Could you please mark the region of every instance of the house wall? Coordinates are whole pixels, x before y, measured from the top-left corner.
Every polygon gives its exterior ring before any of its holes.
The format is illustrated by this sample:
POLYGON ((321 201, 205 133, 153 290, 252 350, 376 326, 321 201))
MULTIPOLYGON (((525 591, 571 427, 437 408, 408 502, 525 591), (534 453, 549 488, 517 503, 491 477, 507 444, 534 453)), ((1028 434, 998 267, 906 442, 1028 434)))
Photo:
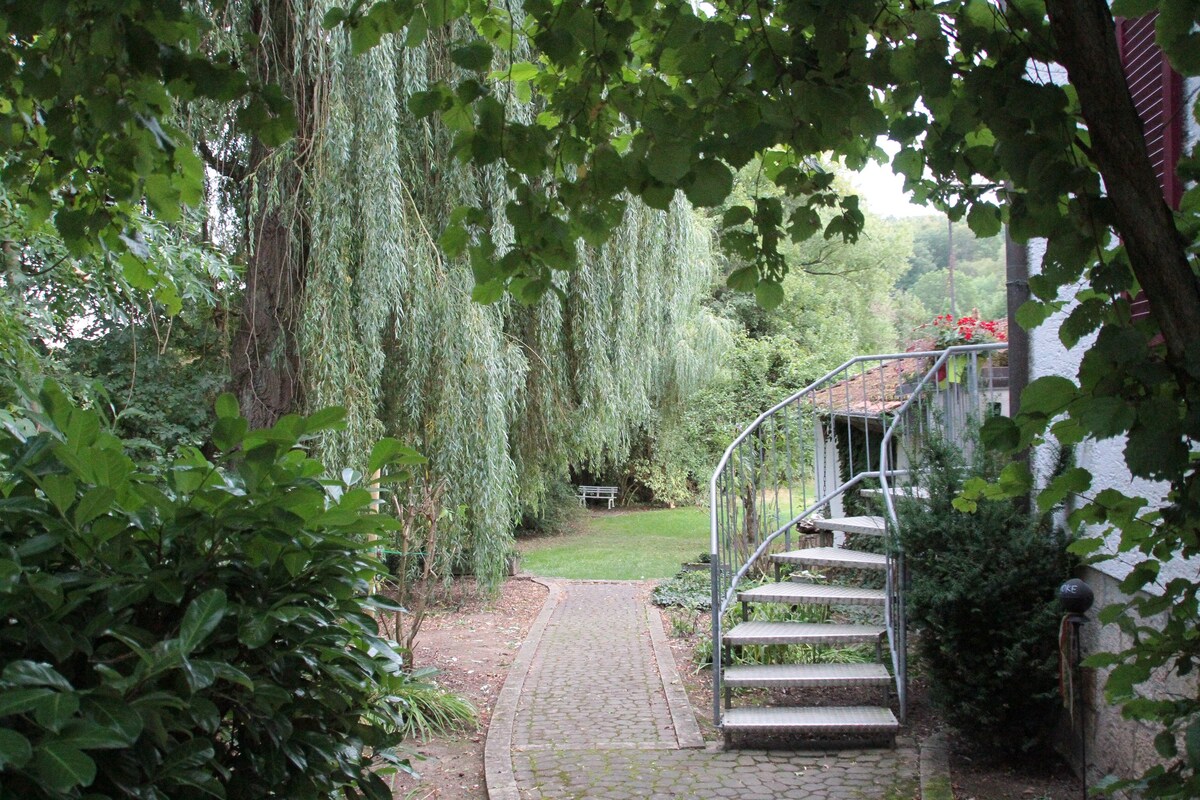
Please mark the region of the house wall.
MULTIPOLYGON (((1161 762, 1152 742, 1158 730, 1151 725, 1121 718, 1120 709, 1107 703, 1102 692, 1109 670, 1084 670, 1083 680, 1085 721, 1090 781, 1109 774, 1130 778, 1161 762)), ((1095 618, 1100 608, 1127 600, 1118 583, 1128 574, 1137 557, 1116 552, 1117 534, 1108 536, 1105 550, 1114 557, 1082 569, 1079 574, 1095 592, 1096 602, 1081 633, 1084 655, 1096 652, 1114 652, 1128 647, 1131 642, 1115 625, 1101 626, 1095 618)), ((1085 441, 1074 450, 1075 463, 1089 470, 1094 478, 1092 491, 1115 488, 1129 496, 1142 496, 1160 505, 1165 499, 1167 484, 1132 477, 1125 467, 1123 452, 1126 441, 1121 437, 1100 441, 1085 441)), ((1090 337, 1068 351, 1058 338, 1058 329, 1070 310, 1069 306, 1030 333, 1030 380, 1049 374, 1076 377, 1082 355, 1095 339, 1090 337)), ((1196 675, 1184 679, 1164 671, 1139 687, 1144 696, 1163 697, 1179 693, 1195 695, 1198 689, 1196 675)), ((1059 456, 1056 446, 1048 444, 1036 449, 1031 463, 1038 481, 1044 482, 1052 472, 1059 456)), ((1183 576, 1195 580, 1200 573, 1200 561, 1176 559, 1163 565, 1160 582, 1183 576)), ((1065 724, 1060 749, 1079 770, 1078 733, 1065 724)), ((1200 128, 1189 112, 1185 128, 1186 152, 1200 141, 1200 128)), ((1045 242, 1033 242, 1029 249, 1030 271, 1036 271, 1045 251, 1045 242)), ((1200 79, 1191 78, 1185 83, 1184 98, 1194 98, 1200 90, 1200 79)), ((1075 289, 1064 292, 1060 299, 1070 299, 1075 289)))

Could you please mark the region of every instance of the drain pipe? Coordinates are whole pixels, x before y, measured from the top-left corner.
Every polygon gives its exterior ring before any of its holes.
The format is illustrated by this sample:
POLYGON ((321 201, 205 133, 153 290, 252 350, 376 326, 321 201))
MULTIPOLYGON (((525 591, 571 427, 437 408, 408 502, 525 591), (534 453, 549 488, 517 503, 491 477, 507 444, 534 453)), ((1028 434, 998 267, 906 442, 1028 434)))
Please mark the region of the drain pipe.
POLYGON ((1028 253, 1026 246, 1015 241, 1006 226, 1005 233, 1005 244, 1009 369, 1009 416, 1015 416, 1019 410, 1020 395, 1029 380, 1029 334, 1016 323, 1016 312, 1030 297, 1028 280, 1029 276, 1028 253))

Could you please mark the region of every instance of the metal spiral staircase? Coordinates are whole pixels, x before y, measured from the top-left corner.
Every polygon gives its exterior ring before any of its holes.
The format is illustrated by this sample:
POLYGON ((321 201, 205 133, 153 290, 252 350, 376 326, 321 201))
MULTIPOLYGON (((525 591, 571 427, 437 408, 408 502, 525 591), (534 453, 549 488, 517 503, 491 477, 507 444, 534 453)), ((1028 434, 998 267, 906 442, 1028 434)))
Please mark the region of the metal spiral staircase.
POLYGON ((915 473, 922 443, 934 435, 970 448, 969 425, 990 413, 1007 413, 1007 370, 998 364, 1006 347, 1003 343, 854 358, 761 415, 735 438, 720 461, 710 484, 713 666, 713 716, 729 747, 738 738, 778 735, 828 746, 891 742, 905 718, 907 703, 907 633, 905 621, 905 562, 897 540, 899 498, 920 499, 915 473), (876 656, 866 663, 838 663, 845 647, 865 648, 876 656), (751 651, 770 656, 761 664, 741 656, 751 651))

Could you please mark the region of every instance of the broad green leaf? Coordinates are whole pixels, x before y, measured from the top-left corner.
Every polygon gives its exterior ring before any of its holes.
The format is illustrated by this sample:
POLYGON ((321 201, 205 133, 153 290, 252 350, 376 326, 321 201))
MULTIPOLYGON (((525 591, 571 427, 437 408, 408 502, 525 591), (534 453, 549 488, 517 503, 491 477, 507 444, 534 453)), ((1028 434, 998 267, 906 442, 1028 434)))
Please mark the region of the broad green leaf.
POLYGON ((345 408, 338 406, 329 406, 312 413, 305 418, 305 429, 308 434, 319 431, 344 428, 344 423, 346 416, 345 408))
POLYGON ((52 689, 44 688, 16 689, 9 688, 0 693, 0 717, 23 713, 32 709, 44 698, 54 693, 52 689))
POLYGON ((22 570, 20 565, 13 561, 8 559, 0 559, 0 593, 7 593, 12 591, 18 586, 22 570))
POLYGON ((240 416, 239 406, 235 395, 228 393, 223 393, 216 398, 215 409, 216 413, 219 418, 235 418, 240 416))
POLYGON ((123 742, 124 746, 133 746, 142 732, 144 725, 141 715, 126 703, 116 698, 91 696, 84 698, 81 708, 84 715, 104 728, 113 736, 123 742))
POLYGON ((248 429, 248 422, 242 417, 220 417, 214 425, 212 435, 213 443, 222 451, 227 453, 234 450, 243 443, 248 429))
POLYGON ((188 656, 210 634, 215 630, 224 616, 228 606, 226 595, 222 589, 215 588, 209 590, 192 600, 184 614, 179 637, 182 654, 188 656))
POLYGON ((72 685, 60 674, 47 664, 25 660, 18 660, 9 663, 0 674, 0 679, 8 683, 20 686, 46 686, 66 692, 74 691, 72 685))
POLYGON ((528 61, 514 62, 507 70, 500 73, 503 76, 513 81, 526 81, 531 80, 539 75, 540 71, 536 65, 528 61))
POLYGON ((389 464, 409 465, 417 465, 426 463, 427 459, 414 449, 391 437, 386 437, 376 442, 368 459, 368 472, 373 474, 389 464))
POLYGON ((57 740, 60 744, 84 750, 122 749, 129 747, 131 743, 126 735, 120 730, 114 730, 90 720, 78 720, 66 726, 62 731, 57 740))
POLYGON ((18 732, 4 728, 0 728, 0 773, 10 768, 19 769, 25 766, 32 757, 32 748, 29 741, 18 732))
POLYGON ((35 718, 40 725, 52 731, 59 731, 73 718, 79 707, 79 697, 73 692, 65 692, 59 691, 43 696, 37 703, 34 710, 35 718))
POLYGON ((74 514, 76 527, 81 528, 110 510, 116 497, 115 491, 107 486, 97 486, 87 491, 81 498, 74 514))
POLYGON ((1114 17, 1137 18, 1156 10, 1161 0, 1113 0, 1112 5, 1112 13, 1114 17))
POLYGON ((91 758, 75 747, 54 741, 51 741, 38 746, 34 754, 34 763, 39 778, 48 786, 60 792, 66 792, 76 787, 87 787, 94 781, 96 773, 96 764, 91 758))
POLYGON ((239 626, 238 637, 241 642, 251 649, 255 649, 263 646, 269 641, 276 628, 276 621, 264 614, 250 614, 244 616, 239 626))
POLYGON ((47 497, 59 512, 65 515, 68 508, 74 503, 76 494, 76 481, 68 475, 52 473, 41 477, 40 482, 40 487, 47 497))

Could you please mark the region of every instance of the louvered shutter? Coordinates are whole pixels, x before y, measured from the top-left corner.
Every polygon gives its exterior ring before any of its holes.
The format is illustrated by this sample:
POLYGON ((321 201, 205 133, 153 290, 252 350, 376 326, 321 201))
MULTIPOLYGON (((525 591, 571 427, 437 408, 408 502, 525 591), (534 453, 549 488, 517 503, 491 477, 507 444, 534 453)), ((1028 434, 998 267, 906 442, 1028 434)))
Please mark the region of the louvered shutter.
MULTIPOLYGON (((1182 77, 1173 70, 1161 49, 1154 40, 1154 26, 1158 11, 1135 19, 1117 18, 1116 23, 1117 42, 1128 86, 1137 112, 1143 124, 1148 153, 1168 204, 1177 210, 1182 194, 1182 184, 1176 172, 1183 142, 1182 107, 1182 77)), ((1143 293, 1139 292, 1132 305, 1134 320, 1149 315, 1149 305, 1143 293)))

